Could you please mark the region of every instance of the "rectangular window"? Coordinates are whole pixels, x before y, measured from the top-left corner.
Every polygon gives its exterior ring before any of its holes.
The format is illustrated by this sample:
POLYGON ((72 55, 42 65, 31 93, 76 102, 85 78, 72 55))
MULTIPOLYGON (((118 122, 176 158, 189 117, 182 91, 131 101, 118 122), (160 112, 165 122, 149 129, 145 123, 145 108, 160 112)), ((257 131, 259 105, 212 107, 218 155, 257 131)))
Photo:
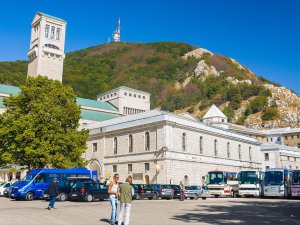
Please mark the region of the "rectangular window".
POLYGON ((116 173, 117 171, 117 165, 113 165, 113 172, 116 173))
POLYGON ((298 148, 300 148, 300 143, 298 143, 298 148))
POLYGON ((60 38, 60 28, 57 28, 56 31, 56 40, 59 40, 60 38))
POLYGON ((150 171, 150 164, 149 163, 145 163, 145 171, 150 171))
POLYGON ((93 152, 97 152, 97 143, 93 143, 93 152))
POLYGON ((269 166, 266 166, 266 170, 270 168, 269 166))
POLYGON ((51 27, 50 39, 54 39, 55 32, 55 28, 56 27, 52 26, 51 27))
POLYGON ((49 32, 50 26, 48 25, 46 25, 45 30, 45 37, 48 38, 49 36, 49 32))
POLYGON ((132 172, 132 164, 128 164, 128 172, 132 172))
POLYGON ((269 153, 265 153, 265 160, 269 160, 269 153))

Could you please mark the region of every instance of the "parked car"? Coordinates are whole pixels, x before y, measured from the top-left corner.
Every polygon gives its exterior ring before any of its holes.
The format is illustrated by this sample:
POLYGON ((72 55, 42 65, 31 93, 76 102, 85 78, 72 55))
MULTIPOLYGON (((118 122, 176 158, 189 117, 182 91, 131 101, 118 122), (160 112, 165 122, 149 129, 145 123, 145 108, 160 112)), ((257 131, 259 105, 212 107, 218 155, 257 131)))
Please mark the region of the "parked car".
POLYGON ((190 186, 186 186, 185 189, 185 196, 186 200, 188 198, 192 200, 195 199, 196 201, 199 197, 198 193, 190 186))
POLYGON ((172 198, 180 199, 180 185, 170 185, 171 187, 174 191, 174 197, 172 198))
POLYGON ((95 200, 96 199, 102 200, 110 198, 109 197, 108 188, 105 184, 96 182, 77 182, 72 188, 69 197, 70 200, 85 200, 83 201, 91 202, 95 200))
POLYGON ((209 190, 207 186, 203 186, 191 185, 193 186, 189 186, 195 191, 196 194, 197 192, 198 197, 202 198, 204 201, 207 197, 211 197, 211 196, 209 192, 209 190))
MULTIPOLYGON (((57 196, 57 200, 62 201, 66 201, 69 197, 69 195, 73 186, 78 182, 95 182, 94 180, 88 177, 70 177, 66 180, 59 182, 58 181, 58 185, 59 195, 57 196)), ((50 200, 50 197, 46 190, 41 197, 41 199, 48 200, 50 200)))
POLYGON ((171 199, 174 197, 174 192, 175 192, 171 186, 169 185, 153 184, 154 190, 156 194, 157 194, 159 198, 164 199, 170 200, 171 199))
POLYGON ((154 200, 158 199, 158 195, 154 190, 154 189, 153 185, 137 184, 132 184, 132 185, 134 189, 135 193, 133 197, 134 199, 138 200, 142 199, 147 198, 150 200, 154 199, 154 200))
POLYGON ((12 183, 8 182, 3 184, 0 186, 0 196, 5 196, 5 193, 3 192, 7 191, 11 184, 12 183))

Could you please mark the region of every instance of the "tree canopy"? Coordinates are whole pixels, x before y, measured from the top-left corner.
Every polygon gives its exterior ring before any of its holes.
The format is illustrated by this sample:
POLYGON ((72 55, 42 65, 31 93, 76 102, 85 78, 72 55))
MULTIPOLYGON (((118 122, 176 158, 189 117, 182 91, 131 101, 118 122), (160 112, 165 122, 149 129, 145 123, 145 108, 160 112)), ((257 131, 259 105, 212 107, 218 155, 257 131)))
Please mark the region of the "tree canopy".
POLYGON ((49 80, 48 78, 40 76, 36 78, 28 78, 25 84, 20 86, 21 92, 17 95, 4 99, 4 104, 6 107, 6 112, 0 115, 0 164, 5 165, 12 163, 18 164, 22 166, 28 166, 29 169, 46 167, 63 168, 82 166, 86 165, 82 156, 86 148, 86 141, 89 133, 85 130, 79 131, 80 107, 76 103, 76 95, 71 87, 62 85, 59 81, 49 80))

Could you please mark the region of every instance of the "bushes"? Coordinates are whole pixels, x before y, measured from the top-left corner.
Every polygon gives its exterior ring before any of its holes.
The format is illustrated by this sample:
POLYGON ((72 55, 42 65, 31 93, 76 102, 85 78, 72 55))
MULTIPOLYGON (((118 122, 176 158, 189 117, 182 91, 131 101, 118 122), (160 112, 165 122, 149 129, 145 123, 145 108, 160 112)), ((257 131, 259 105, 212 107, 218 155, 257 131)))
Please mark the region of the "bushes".
POLYGON ((247 116, 251 114, 256 114, 254 113, 260 112, 266 108, 268 103, 268 98, 265 96, 259 96, 255 98, 250 104, 247 108, 245 112, 245 116, 247 116))
POLYGON ((269 107, 271 108, 267 108, 263 111, 263 115, 261 117, 263 121, 273 120, 279 118, 279 112, 277 108, 278 107, 269 107))

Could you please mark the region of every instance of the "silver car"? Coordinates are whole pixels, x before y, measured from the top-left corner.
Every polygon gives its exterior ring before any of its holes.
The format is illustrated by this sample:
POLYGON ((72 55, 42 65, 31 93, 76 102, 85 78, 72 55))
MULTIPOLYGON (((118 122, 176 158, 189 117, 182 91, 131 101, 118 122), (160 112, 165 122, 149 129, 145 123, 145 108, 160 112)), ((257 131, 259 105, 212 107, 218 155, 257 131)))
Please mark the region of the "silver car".
POLYGON ((204 201, 207 197, 211 197, 211 196, 209 192, 209 190, 207 186, 203 186, 191 185, 193 186, 189 186, 197 195, 198 197, 203 199, 204 201))
POLYGON ((186 186, 185 189, 185 190, 184 194, 186 199, 188 198, 192 200, 195 199, 196 201, 199 197, 199 196, 194 189, 190 186, 186 186))

